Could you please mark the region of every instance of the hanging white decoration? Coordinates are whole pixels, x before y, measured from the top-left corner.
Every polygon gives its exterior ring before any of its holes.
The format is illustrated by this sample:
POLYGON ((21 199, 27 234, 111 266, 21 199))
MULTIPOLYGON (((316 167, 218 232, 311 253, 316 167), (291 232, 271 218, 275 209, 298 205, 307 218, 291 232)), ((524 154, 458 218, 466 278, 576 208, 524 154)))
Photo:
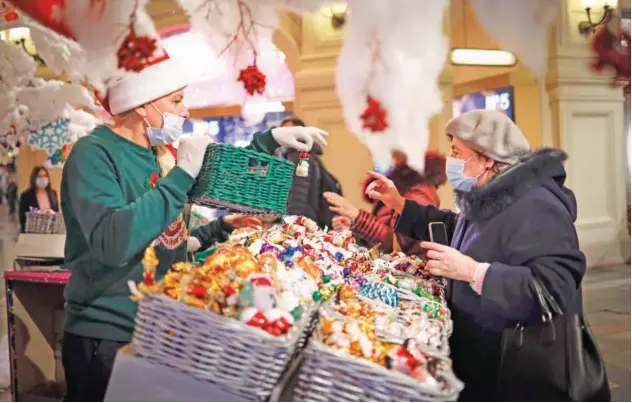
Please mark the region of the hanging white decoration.
POLYGON ((410 165, 422 171, 428 142, 428 124, 431 117, 441 111, 443 104, 437 82, 447 56, 447 39, 444 35, 442 26, 447 0, 419 1, 407 1, 353 0, 348 2, 349 14, 343 48, 338 59, 336 75, 336 85, 347 127, 368 146, 376 162, 383 164, 389 162, 391 150, 398 149, 406 153, 410 165), (371 130, 361 117, 369 105, 369 96, 377 111, 383 110, 385 114, 382 124, 376 126, 381 130, 371 130))

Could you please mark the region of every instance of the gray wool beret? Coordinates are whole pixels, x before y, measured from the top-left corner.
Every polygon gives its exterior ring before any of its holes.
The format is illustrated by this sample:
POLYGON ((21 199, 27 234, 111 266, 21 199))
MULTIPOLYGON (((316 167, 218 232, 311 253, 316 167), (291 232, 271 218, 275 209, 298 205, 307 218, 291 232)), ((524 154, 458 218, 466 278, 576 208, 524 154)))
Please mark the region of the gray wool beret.
POLYGON ((463 114, 452 119, 447 123, 445 130, 447 135, 455 137, 461 140, 468 146, 479 152, 487 157, 499 162, 510 164, 518 162, 519 157, 530 151, 530 145, 522 132, 514 122, 502 112, 491 110, 475 110, 463 114))

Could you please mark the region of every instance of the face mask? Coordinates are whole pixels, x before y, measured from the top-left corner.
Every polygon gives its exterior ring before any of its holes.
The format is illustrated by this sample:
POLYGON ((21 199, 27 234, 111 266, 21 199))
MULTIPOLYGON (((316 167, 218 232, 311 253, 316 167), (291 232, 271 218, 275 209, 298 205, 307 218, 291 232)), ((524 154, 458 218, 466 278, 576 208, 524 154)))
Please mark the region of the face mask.
POLYGON ((463 160, 455 158, 449 157, 446 160, 446 173, 449 183, 456 189, 463 191, 470 191, 476 184, 479 176, 471 178, 465 176, 464 171, 465 165, 472 157, 467 160, 463 160))
POLYGON ((36 180, 36 186, 41 189, 42 189, 46 188, 49 184, 49 179, 46 177, 37 177, 36 180))
POLYGON ((152 146, 168 145, 173 143, 178 140, 183 133, 183 126, 185 118, 167 112, 163 113, 152 103, 151 105, 163 116, 163 128, 157 128, 151 127, 146 119, 144 119, 148 126, 146 131, 149 141, 152 146))

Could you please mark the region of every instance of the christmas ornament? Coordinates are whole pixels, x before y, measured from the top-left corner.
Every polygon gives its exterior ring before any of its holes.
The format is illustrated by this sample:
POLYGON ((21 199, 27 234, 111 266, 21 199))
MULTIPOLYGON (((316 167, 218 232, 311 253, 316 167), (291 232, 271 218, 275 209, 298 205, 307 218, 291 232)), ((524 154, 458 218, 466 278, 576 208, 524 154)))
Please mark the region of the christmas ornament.
POLYGON ((630 83, 631 68, 630 41, 630 33, 622 31, 617 36, 606 26, 599 26, 593 36, 591 42, 592 49, 595 60, 590 67, 597 72, 601 72, 607 67, 612 67, 615 71, 615 76, 613 80, 613 85, 630 83), (622 43, 626 44, 622 46, 617 45, 622 43))
POLYGON ((296 170, 296 175, 300 177, 307 177, 309 174, 309 154, 306 152, 301 152, 299 155, 299 161, 296 170))
POLYGON ((12 4, 7 1, 4 1, 0 2, 0 15, 6 22, 10 22, 15 21, 19 18, 19 16, 16 11, 16 7, 12 4))
POLYGON ((367 98, 367 106, 363 113, 360 116, 363 123, 362 127, 371 131, 372 132, 382 132, 388 128, 387 116, 387 112, 379 101, 369 95, 367 98))
POLYGON ((66 144, 72 142, 68 132, 69 119, 61 118, 40 127, 39 129, 30 131, 29 142, 28 144, 33 148, 45 150, 49 156, 52 156, 66 144))
POLYGON ((238 81, 242 82, 247 93, 252 96, 256 93, 263 95, 266 87, 266 76, 260 71, 255 63, 251 65, 240 71, 238 78, 238 81))
POLYGON ((125 37, 117 52, 118 63, 118 67, 125 70, 138 72, 143 70, 150 62, 157 48, 156 43, 156 39, 146 36, 137 36, 133 29, 131 29, 130 33, 125 37))

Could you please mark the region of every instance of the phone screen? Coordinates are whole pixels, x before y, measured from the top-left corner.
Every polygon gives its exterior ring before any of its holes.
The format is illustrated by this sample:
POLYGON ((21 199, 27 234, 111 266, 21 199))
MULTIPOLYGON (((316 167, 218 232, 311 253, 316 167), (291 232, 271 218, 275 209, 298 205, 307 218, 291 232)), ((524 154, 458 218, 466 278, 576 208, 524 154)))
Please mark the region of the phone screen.
POLYGON ((437 243, 443 245, 449 246, 448 238, 446 228, 444 222, 434 222, 429 224, 429 228, 430 238, 432 242, 437 243))

